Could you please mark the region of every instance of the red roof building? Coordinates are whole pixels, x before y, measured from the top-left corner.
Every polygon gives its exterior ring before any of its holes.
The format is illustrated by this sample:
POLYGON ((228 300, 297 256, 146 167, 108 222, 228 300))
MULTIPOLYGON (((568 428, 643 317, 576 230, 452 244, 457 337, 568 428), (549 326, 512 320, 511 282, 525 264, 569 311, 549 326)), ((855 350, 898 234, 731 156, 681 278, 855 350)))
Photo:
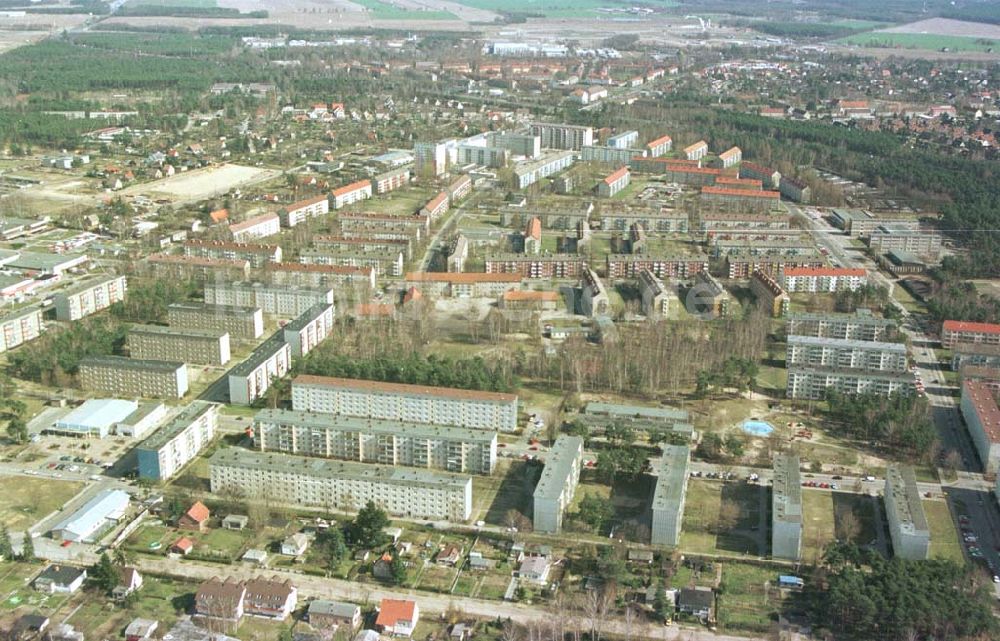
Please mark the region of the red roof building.
POLYGON ((950 349, 955 343, 969 343, 1000 344, 1000 324, 945 320, 942 326, 941 340, 943 347, 950 349))
POLYGON ((200 531, 205 531, 210 517, 210 511, 202 502, 197 501, 178 520, 178 526, 180 529, 200 531))
POLYGON ((382 599, 375 624, 378 631, 394 635, 411 636, 419 620, 419 609, 415 601, 388 599, 382 599))

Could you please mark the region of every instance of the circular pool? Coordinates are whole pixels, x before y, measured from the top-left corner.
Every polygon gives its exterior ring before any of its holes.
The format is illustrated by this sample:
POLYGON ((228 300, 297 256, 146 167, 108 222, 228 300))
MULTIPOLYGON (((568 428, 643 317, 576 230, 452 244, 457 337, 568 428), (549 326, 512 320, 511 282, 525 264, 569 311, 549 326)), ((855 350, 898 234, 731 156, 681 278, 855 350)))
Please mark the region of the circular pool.
POLYGON ((774 427, 768 422, 755 419, 743 421, 742 427, 743 431, 754 436, 769 436, 774 431, 774 427))

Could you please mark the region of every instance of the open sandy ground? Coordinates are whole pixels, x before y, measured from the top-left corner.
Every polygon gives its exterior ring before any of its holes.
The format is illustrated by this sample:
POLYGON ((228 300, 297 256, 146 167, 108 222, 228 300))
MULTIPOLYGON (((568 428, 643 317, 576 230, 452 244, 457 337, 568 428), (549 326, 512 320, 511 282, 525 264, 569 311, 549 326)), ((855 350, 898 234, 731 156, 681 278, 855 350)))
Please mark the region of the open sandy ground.
POLYGON ((944 18, 932 18, 915 22, 882 29, 876 32, 937 35, 946 36, 958 36, 978 38, 1000 39, 1000 25, 970 22, 944 18))

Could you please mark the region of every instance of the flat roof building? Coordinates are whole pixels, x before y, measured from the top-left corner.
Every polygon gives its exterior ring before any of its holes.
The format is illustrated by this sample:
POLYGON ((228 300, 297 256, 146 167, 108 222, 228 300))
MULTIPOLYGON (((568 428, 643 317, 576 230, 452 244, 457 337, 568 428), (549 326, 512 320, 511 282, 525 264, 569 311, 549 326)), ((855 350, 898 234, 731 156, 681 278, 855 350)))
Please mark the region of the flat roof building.
POLYGON ((666 545, 677 546, 680 538, 689 473, 690 449, 686 446, 668 445, 664 447, 652 501, 651 543, 655 545, 666 545))
POLYGON ((56 292, 53 296, 53 302, 57 320, 66 321, 74 321, 108 308, 113 304, 124 300, 127 288, 126 276, 96 276, 82 281, 63 291, 56 292))
POLYGON ((249 405, 264 395, 275 379, 286 375, 291 365, 291 346, 286 342, 283 331, 279 330, 255 349, 247 359, 233 367, 227 374, 230 404, 249 405))
POLYGON ((518 396, 511 394, 381 382, 353 379, 300 375, 292 383, 293 409, 300 410, 390 420, 407 421, 511 432, 517 428, 518 396))
POLYGON ((94 536, 101 533, 112 524, 118 522, 124 515, 128 508, 130 500, 129 494, 121 490, 104 490, 92 498, 83 505, 52 528, 52 535, 56 540, 79 542, 92 542, 94 536))
POLYGON ((996 474, 1000 468, 1000 409, 993 391, 989 386, 979 381, 965 380, 962 384, 960 407, 963 418, 973 442, 975 445, 986 474, 996 474))
POLYGON ((332 304, 326 303, 318 303, 305 311, 297 318, 287 323, 282 329, 285 341, 289 344, 292 358, 297 358, 305 356, 329 336, 333 326, 334 318, 334 308, 332 304))
POLYGON ((134 325, 129 328, 127 340, 130 356, 141 359, 159 360, 212 365, 225 365, 231 358, 229 336, 228 332, 217 329, 191 329, 153 325, 134 325))
POLYGON ((117 423, 126 419, 138 408, 138 402, 130 400, 110 399, 90 399, 57 421, 49 431, 75 436, 104 438, 113 431, 117 423))
POLYGON ((561 531, 564 512, 571 503, 577 487, 582 466, 583 446, 583 439, 576 436, 560 435, 549 451, 541 477, 533 493, 533 523, 535 532, 556 533, 561 531))
POLYGON ((868 393, 886 396, 893 394, 912 394, 915 389, 914 375, 907 373, 867 371, 854 369, 849 370, 818 367, 794 366, 788 369, 786 392, 787 398, 796 399, 823 400, 827 395, 829 390, 833 389, 842 394, 861 394, 868 393))
POLYGON ((898 558, 913 560, 923 560, 928 558, 930 542, 930 533, 913 467, 891 464, 887 467, 884 494, 885 507, 894 554, 898 558))
POLYGON ((44 330, 44 325, 42 321, 42 313, 40 307, 30 307, 17 310, 9 313, 0 318, 0 353, 5 352, 27 342, 39 337, 44 330))
POLYGON ((257 413, 254 420, 257 443, 260 450, 350 460, 362 463, 411 466, 460 473, 490 475, 496 465, 497 436, 495 432, 448 426, 373 419, 279 409, 266 409, 257 413))
POLYGON ((264 324, 262 310, 255 307, 242 307, 222 305, 213 305, 202 303, 175 303, 168 306, 168 321, 170 326, 191 329, 224 331, 230 335, 231 340, 240 341, 250 341, 260 337, 263 333, 264 324))
POLYGON ((160 361, 128 358, 117 356, 90 356, 80 360, 79 375, 81 386, 84 390, 113 396, 171 398, 181 398, 188 392, 188 373, 186 365, 182 362, 160 361))
POLYGON ((772 557, 797 561, 801 559, 801 552, 803 525, 802 496, 798 457, 790 454, 776 454, 773 461, 772 511, 772 557))
POLYGON ((787 337, 786 356, 786 366, 823 367, 842 369, 857 369, 865 371, 902 373, 908 371, 907 346, 902 343, 864 341, 791 335, 787 337))
POLYGON ((274 286, 259 282, 205 282, 205 304, 258 308, 265 314, 288 318, 298 317, 315 305, 322 303, 333 305, 334 301, 332 289, 315 289, 291 286, 274 286))
POLYGON ((196 400, 184 408, 165 425, 144 441, 136 448, 139 477, 156 481, 164 481, 174 476, 185 465, 197 456, 214 437, 218 422, 219 404, 196 400))
POLYGON ((894 336, 897 328, 897 321, 874 316, 870 310, 860 309, 853 314, 841 313, 790 313, 787 318, 787 334, 835 339, 862 341, 884 341, 894 336))
POLYGON ((357 511, 371 501, 392 515, 414 518, 445 519, 458 523, 470 518, 472 507, 472 477, 416 469, 363 464, 282 454, 256 452, 239 448, 225 448, 215 453, 210 460, 211 492, 220 493, 236 488, 249 499, 267 498, 280 503, 357 511))

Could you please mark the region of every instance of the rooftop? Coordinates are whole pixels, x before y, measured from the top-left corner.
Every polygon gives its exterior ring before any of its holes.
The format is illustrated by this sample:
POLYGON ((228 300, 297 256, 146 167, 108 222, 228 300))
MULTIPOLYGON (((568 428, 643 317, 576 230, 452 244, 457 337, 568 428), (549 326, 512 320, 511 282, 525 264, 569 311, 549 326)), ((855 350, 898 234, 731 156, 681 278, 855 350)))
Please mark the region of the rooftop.
POLYGON ((182 362, 162 361, 147 359, 136 359, 119 356, 88 356, 80 361, 80 367, 110 367, 118 369, 135 370, 143 370, 167 373, 172 373, 187 366, 182 362))
POLYGON ((343 415, 280 409, 263 409, 254 416, 255 424, 277 424, 343 431, 449 440, 489 444, 496 440, 496 433, 483 430, 431 424, 420 424, 411 422, 354 417, 343 415))
POLYGON ((583 451, 583 438, 563 435, 558 437, 549 452, 541 477, 536 486, 533 495, 534 499, 556 499, 562 494, 567 480, 577 464, 577 459, 583 451))
POLYGON ((245 377, 249 376, 259 367, 283 349, 290 349, 284 337, 283 329, 279 329, 253 351, 247 359, 236 365, 228 372, 227 376, 234 376, 245 377))
POLYGON ((261 224, 271 223, 278 220, 278 215, 273 213, 268 213, 250 218, 238 223, 230 224, 229 228, 231 232, 235 233, 249 229, 261 224))
POLYGON ((235 468, 256 471, 286 473, 317 478, 387 483, 419 488, 438 488, 448 486, 455 490, 465 488, 471 483, 471 477, 462 475, 411 468, 395 467, 307 457, 286 454, 258 452, 236 447, 219 449, 209 460, 210 467, 235 468))
POLYGON ((130 499, 129 494, 121 490, 104 490, 89 500, 82 506, 54 526, 51 530, 67 530, 84 538, 94 533, 107 519, 116 520, 121 517, 128 506, 130 499))
POLYGON ((968 322, 951 320, 945 320, 942 326, 942 331, 993 334, 1000 334, 1000 324, 972 322, 968 322))
POLYGON ((778 454, 774 456, 773 467, 773 484, 772 507, 774 520, 787 523, 802 523, 802 506, 801 485, 799 469, 799 460, 797 456, 784 454, 778 454))
POLYGON ((80 427, 84 427, 92 429, 97 429, 111 425, 124 420, 138 408, 138 403, 135 401, 115 399, 92 399, 85 402, 58 421, 57 425, 80 427))
POLYGON ((333 312, 333 305, 330 303, 316 303, 296 318, 288 322, 282 329, 285 331, 300 331, 306 328, 309 324, 329 311, 333 312))
POLYGON ((666 445, 664 450, 655 487, 652 503, 652 510, 679 510, 683 502, 686 488, 690 449, 686 446, 666 445))
POLYGON ((962 397, 973 409, 984 432, 991 443, 1000 443, 1000 408, 998 408, 997 401, 990 386, 980 381, 964 380, 962 387, 962 397))
POLYGON ((624 404, 617 404, 601 402, 588 402, 584 410, 586 414, 605 415, 618 418, 635 418, 658 419, 665 421, 689 421, 689 415, 688 411, 665 407, 652 407, 624 404))
POLYGON ((701 194, 733 196, 738 196, 746 198, 760 198, 776 200, 780 200, 780 193, 775 191, 758 191, 734 189, 719 187, 706 186, 701 188, 701 194))
POLYGON ((190 403, 169 422, 140 444, 138 450, 157 450, 176 437, 206 413, 219 406, 217 404, 201 400, 195 400, 190 403))
POLYGON ((867 271, 862 268, 808 267, 788 267, 783 270, 785 277, 863 277, 867 276, 867 271))
POLYGON ((789 344, 837 348, 846 349, 848 348, 869 351, 892 352, 904 355, 908 352, 905 343, 882 342, 831 338, 802 335, 791 335, 786 338, 789 344))
POLYGON ((160 325, 132 325, 129 329, 129 334, 142 334, 158 336, 164 335, 169 336, 194 337, 198 338, 219 339, 228 333, 222 330, 185 328, 174 326, 169 327, 160 325))
POLYGON ((293 381, 293 388, 297 385, 303 385, 363 390, 379 393, 421 396, 446 397, 458 400, 464 400, 501 403, 516 402, 518 398, 516 394, 511 394, 462 389, 382 382, 358 379, 354 379, 308 375, 299 375, 293 381))
POLYGON ((912 535, 920 533, 929 534, 929 526, 924 511, 913 467, 892 464, 887 467, 885 494, 891 493, 894 499, 893 504, 897 519, 903 532, 912 535))
POLYGON ((214 315, 253 315, 259 312, 259 308, 229 305, 222 305, 193 302, 185 302, 183 303, 173 303, 168 306, 168 310, 192 311, 196 311, 214 315))
POLYGON ((366 188, 370 188, 371 184, 370 180, 365 179, 343 186, 332 191, 334 197, 346 195, 346 194, 366 188))

